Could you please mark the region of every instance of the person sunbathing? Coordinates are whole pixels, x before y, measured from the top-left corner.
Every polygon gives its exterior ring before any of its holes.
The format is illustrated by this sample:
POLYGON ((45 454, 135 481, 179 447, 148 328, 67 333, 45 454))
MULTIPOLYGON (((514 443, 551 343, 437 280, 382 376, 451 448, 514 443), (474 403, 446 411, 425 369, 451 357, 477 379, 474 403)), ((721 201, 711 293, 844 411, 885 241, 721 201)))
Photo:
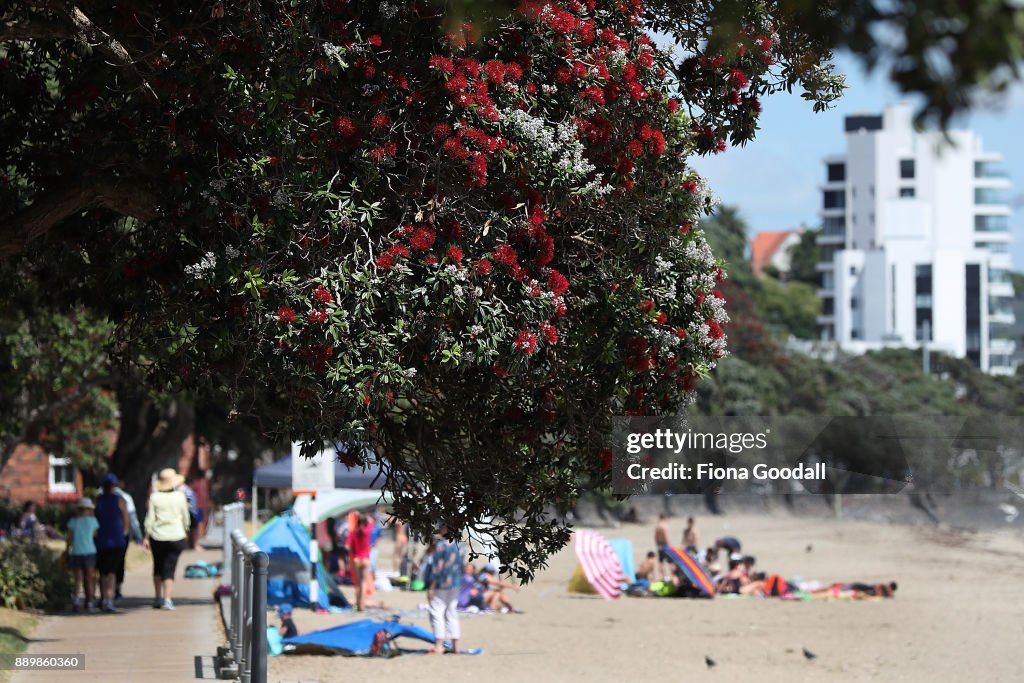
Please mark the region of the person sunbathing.
POLYGON ((522 613, 512 606, 503 593, 505 588, 519 592, 519 586, 497 578, 498 570, 494 564, 489 564, 479 573, 479 580, 484 592, 484 603, 487 609, 505 612, 522 613))
POLYGON ((729 561, 729 571, 720 579, 716 588, 719 593, 726 594, 741 594, 743 587, 749 583, 750 581, 743 563, 738 559, 734 559, 729 561))
POLYGON ((887 583, 870 584, 861 582, 841 583, 834 583, 829 587, 811 591, 810 595, 814 598, 845 598, 857 600, 876 597, 887 598, 893 598, 899 585, 894 581, 887 583))

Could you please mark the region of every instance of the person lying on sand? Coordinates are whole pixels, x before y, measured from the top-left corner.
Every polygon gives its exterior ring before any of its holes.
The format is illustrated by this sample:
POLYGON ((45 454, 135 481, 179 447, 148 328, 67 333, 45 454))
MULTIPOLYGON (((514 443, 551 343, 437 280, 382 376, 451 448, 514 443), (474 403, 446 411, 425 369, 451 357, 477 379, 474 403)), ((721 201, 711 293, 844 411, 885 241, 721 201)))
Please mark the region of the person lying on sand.
POLYGON ((860 582, 844 583, 834 583, 829 587, 816 590, 810 593, 812 598, 833 598, 864 599, 876 597, 887 598, 893 598, 899 585, 894 581, 887 583, 869 584, 860 582))
POLYGON ((734 559, 729 561, 729 569, 723 577, 718 581, 717 592, 724 594, 740 594, 742 589, 749 581, 745 568, 741 560, 734 559))

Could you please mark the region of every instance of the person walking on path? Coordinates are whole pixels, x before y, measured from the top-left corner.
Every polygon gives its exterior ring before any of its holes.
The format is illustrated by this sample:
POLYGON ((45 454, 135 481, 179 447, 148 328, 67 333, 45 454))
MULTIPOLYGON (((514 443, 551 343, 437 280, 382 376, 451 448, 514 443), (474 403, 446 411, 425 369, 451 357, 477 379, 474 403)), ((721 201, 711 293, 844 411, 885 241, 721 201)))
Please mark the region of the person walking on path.
POLYGON ((125 557, 126 533, 129 527, 129 519, 127 506, 124 500, 114 492, 118 479, 114 473, 108 473, 102 481, 103 493, 97 498, 95 514, 99 527, 96 537, 97 557, 97 569, 100 577, 101 609, 107 612, 115 612, 114 597, 116 590, 116 579, 125 557))
POLYGON ((434 549, 424 562, 423 579, 427 588, 430 619, 435 640, 435 647, 427 652, 438 654, 444 653, 444 643, 446 636, 451 642, 451 652, 459 653, 460 626, 457 608, 458 596, 464 569, 464 560, 461 544, 445 538, 448 526, 442 521, 436 528, 436 532, 439 537, 435 544, 434 549))
POLYGON ((145 534, 143 540, 144 547, 153 553, 153 583, 155 596, 152 607, 167 610, 174 610, 172 594, 177 562, 186 544, 190 521, 188 504, 184 494, 176 489, 185 480, 172 468, 165 468, 160 473, 155 485, 155 490, 150 494, 144 525, 145 534))
POLYGON ((99 525, 94 515, 94 504, 90 498, 84 496, 78 503, 75 515, 68 523, 68 534, 67 543, 68 565, 73 573, 73 609, 76 613, 82 609, 82 600, 78 594, 80 586, 85 596, 85 610, 90 613, 95 611, 93 600, 95 593, 95 573, 97 549, 94 538, 97 532, 99 525))
POLYGON ((113 492, 124 500, 128 512, 129 524, 126 534, 121 563, 119 564, 116 579, 115 599, 121 599, 125 573, 125 566, 129 544, 132 542, 141 544, 143 539, 142 529, 138 518, 136 505, 132 496, 125 491, 123 481, 119 481, 113 492))

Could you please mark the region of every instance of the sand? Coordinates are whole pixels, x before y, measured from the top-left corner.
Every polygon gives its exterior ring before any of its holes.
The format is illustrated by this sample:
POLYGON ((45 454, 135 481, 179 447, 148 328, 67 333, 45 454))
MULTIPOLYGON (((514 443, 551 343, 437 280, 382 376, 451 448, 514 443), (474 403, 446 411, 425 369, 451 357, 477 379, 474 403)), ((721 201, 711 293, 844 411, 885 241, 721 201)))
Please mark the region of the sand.
MULTIPOLYGON (((868 681, 1024 681, 1024 540, 1019 531, 979 532, 800 517, 776 511, 766 515, 742 514, 697 518, 704 542, 725 534, 738 536, 761 570, 823 581, 899 581, 899 590, 894 600, 789 602, 760 598, 697 600, 622 597, 614 602, 566 593, 566 584, 577 562, 570 547, 559 553, 532 583, 511 598, 526 614, 491 614, 463 618, 463 645, 485 649, 483 656, 402 656, 391 660, 313 656, 271 657, 269 681, 528 681, 532 683, 571 681, 868 681), (812 662, 803 658, 804 647, 819 655, 812 662), (717 662, 708 672, 705 655, 717 662)), ((652 545, 653 523, 601 530, 606 536, 631 538, 638 560, 652 545)), ((359 619, 356 615, 316 615, 299 610, 294 619, 302 632, 359 619)), ((379 595, 392 607, 411 610, 425 600, 424 593, 394 592, 379 595)), ((672 518, 672 538, 680 537, 684 519, 672 518)), ((390 567, 390 545, 383 545, 381 567, 390 567)), ((425 612, 410 620, 428 626, 425 612)))

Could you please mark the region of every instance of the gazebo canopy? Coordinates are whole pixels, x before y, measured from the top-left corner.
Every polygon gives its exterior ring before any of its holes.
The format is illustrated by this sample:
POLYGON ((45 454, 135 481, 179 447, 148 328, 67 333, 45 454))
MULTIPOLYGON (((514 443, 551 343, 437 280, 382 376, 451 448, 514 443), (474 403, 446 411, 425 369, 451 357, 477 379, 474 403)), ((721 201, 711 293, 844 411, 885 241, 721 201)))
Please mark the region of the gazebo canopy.
MULTIPOLYGON (((379 489, 384 481, 380 466, 376 464, 351 468, 336 460, 336 456, 332 448, 323 453, 335 461, 334 486, 340 489, 379 489)), ((275 462, 256 469, 253 478, 253 486, 260 488, 283 489, 292 488, 292 456, 288 456, 275 462)), ((362 446, 361 455, 364 461, 373 459, 373 453, 362 446)))

